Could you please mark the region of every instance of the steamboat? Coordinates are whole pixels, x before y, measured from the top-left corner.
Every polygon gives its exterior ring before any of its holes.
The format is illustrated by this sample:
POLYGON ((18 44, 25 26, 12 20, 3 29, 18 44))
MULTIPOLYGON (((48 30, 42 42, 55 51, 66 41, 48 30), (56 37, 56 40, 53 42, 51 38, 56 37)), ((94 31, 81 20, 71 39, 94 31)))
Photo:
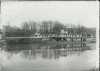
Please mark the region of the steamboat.
POLYGON ((70 44, 77 43, 77 44, 80 43, 78 44, 83 43, 89 43, 95 41, 91 39, 93 39, 92 35, 73 35, 69 34, 65 35, 46 35, 46 36, 38 34, 34 34, 36 35, 32 35, 28 37, 6 37, 6 39, 7 45, 12 44, 52 44, 50 45, 55 44, 65 44, 69 43, 67 44, 72 43, 70 44))

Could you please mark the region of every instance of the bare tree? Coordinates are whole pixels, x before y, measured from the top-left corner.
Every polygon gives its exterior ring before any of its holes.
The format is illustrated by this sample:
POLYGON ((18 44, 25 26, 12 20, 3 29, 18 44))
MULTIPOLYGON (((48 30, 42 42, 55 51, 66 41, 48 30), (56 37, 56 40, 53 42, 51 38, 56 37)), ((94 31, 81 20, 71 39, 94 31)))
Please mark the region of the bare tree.
POLYGON ((42 34, 46 35, 49 34, 49 25, 47 21, 43 21, 41 24, 41 28, 42 34))
POLYGON ((60 34, 62 28, 63 29, 64 29, 64 25, 61 23, 57 21, 56 22, 55 20, 54 25, 52 29, 54 34, 60 34))
POLYGON ((33 34, 37 32, 37 22, 31 21, 29 23, 32 35, 33 34))
POLYGON ((29 22, 24 22, 21 24, 21 28, 25 30, 29 30, 30 26, 28 23, 29 22))
MULTIPOLYGON (((70 33, 73 34, 86 34, 84 33, 96 35, 96 28, 88 28, 84 26, 82 26, 79 24, 76 26, 71 24, 67 24, 65 25, 57 21, 52 21, 48 20, 50 21, 43 21, 39 23, 39 22, 30 21, 28 22, 23 22, 21 25, 21 29, 17 30, 16 28, 19 28, 15 26, 14 28, 13 26, 11 31, 6 30, 8 31, 5 31, 6 36, 23 36, 24 34, 24 36, 28 35, 28 36, 32 34, 35 34, 37 32, 43 35, 57 34, 57 35, 61 34, 61 31, 62 29, 68 32, 69 35, 70 33), (14 29, 16 30, 13 30, 14 29)), ((11 27, 9 24, 8 28, 10 26, 11 27)))

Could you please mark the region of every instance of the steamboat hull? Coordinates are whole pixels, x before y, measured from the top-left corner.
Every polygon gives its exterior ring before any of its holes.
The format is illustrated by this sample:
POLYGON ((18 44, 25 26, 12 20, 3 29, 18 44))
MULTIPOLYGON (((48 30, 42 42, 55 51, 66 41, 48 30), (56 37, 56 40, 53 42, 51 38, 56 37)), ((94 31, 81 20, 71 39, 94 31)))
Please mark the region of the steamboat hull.
POLYGON ((51 44, 49 45, 58 44, 77 44, 84 43, 88 43, 92 42, 91 38, 77 38, 79 39, 75 38, 67 38, 66 40, 64 37, 62 41, 62 38, 51 38, 47 39, 39 38, 18 38, 20 39, 14 38, 16 39, 6 39, 6 41, 7 45, 11 45, 20 44, 51 44))

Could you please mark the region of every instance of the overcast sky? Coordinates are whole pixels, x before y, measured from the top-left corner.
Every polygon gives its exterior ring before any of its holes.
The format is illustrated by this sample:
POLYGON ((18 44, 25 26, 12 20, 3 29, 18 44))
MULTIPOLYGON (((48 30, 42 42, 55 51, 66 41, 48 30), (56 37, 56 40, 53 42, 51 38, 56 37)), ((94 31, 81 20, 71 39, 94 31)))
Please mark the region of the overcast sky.
POLYGON ((68 2, 70 1, 40 1, 42 2, 38 1, 27 1, 29 2, 24 1, 20 2, 21 1, 10 2, 12 1, 7 2, 3 1, 1 4, 1 14, 2 22, 1 20, 2 25, 6 25, 9 21, 10 25, 15 26, 13 25, 18 26, 20 26, 22 22, 33 20, 32 21, 40 22, 44 20, 48 21, 47 20, 57 21, 67 24, 65 23, 71 24, 75 24, 75 25, 79 24, 89 27, 96 27, 96 24, 99 24, 99 3, 98 3, 95 1, 87 1, 87 2, 85 1, 81 2, 83 1, 78 2, 72 1, 68 2))

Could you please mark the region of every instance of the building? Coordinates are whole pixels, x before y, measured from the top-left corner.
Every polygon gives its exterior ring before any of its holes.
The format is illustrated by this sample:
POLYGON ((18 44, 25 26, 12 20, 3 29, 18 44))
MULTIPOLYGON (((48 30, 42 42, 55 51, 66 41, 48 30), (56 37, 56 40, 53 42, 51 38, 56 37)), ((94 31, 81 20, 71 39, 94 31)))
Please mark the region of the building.
POLYGON ((5 31, 10 31, 11 30, 11 26, 7 25, 6 25, 2 27, 2 38, 5 39, 5 31))
POLYGON ((6 25, 4 26, 3 27, 3 31, 7 31, 11 30, 11 26, 6 25))
POLYGON ((68 34, 68 32, 62 29, 61 32, 62 35, 68 34))

